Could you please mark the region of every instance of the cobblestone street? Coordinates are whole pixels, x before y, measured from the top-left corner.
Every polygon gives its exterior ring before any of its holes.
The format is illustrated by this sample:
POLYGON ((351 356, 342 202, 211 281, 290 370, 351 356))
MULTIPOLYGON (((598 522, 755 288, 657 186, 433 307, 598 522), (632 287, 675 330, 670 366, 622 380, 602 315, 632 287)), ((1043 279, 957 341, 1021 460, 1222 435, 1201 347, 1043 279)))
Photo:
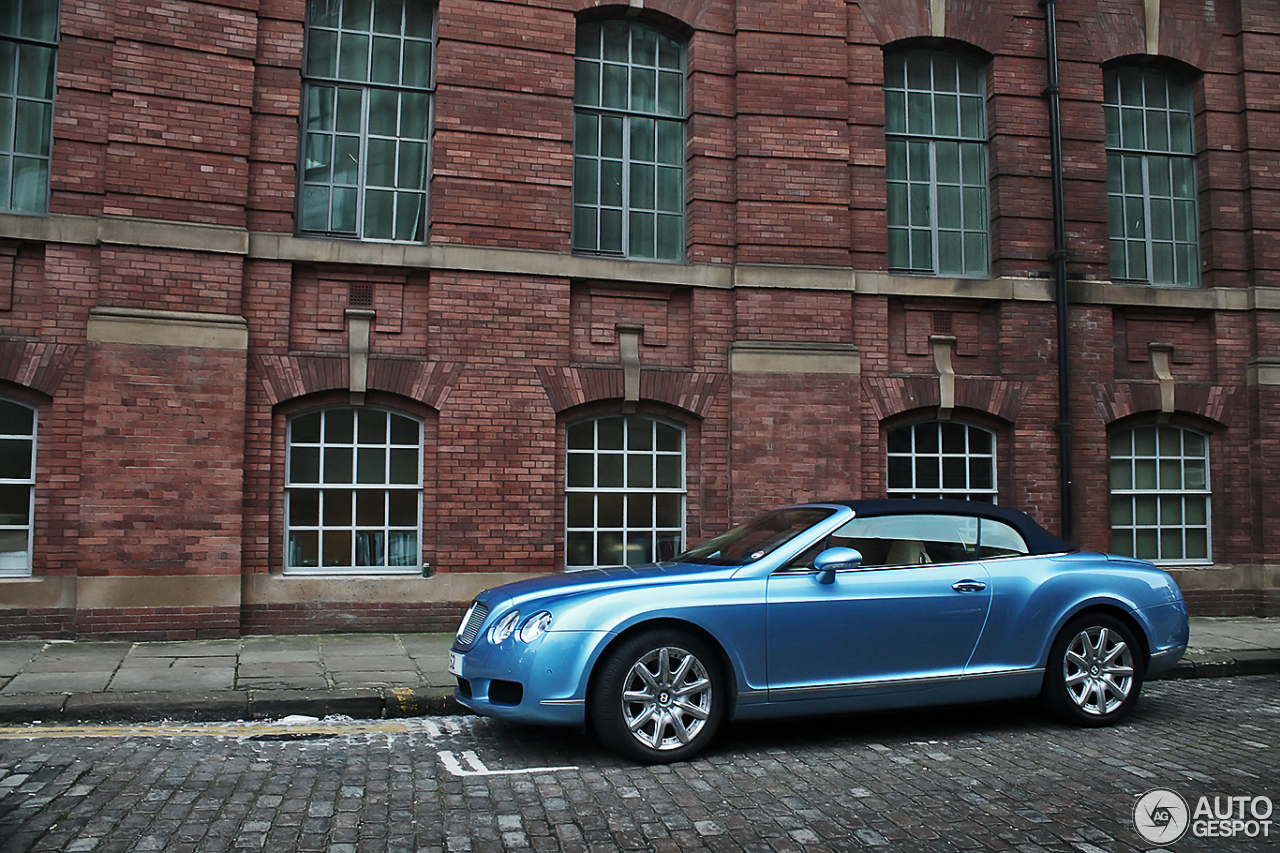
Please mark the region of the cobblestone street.
MULTIPOLYGON (((705 759, 652 769, 626 764, 573 732, 512 727, 468 717, 374 721, 329 720, 307 725, 232 724, 131 726, 112 729, 0 728, 0 849, 7 851, 322 851, 329 853, 392 851, 779 851, 908 850, 1123 851, 1152 849, 1135 831, 1133 813, 1138 797, 1157 787, 1177 792, 1194 812, 1200 797, 1280 800, 1280 685, 1274 676, 1152 683, 1128 724, 1108 730, 1074 730, 1045 722, 1034 707, 978 708, 832 719, 734 725, 705 759)), ((1194 829, 1166 850, 1274 850, 1280 830, 1280 810, 1259 837, 1197 837, 1194 829)))

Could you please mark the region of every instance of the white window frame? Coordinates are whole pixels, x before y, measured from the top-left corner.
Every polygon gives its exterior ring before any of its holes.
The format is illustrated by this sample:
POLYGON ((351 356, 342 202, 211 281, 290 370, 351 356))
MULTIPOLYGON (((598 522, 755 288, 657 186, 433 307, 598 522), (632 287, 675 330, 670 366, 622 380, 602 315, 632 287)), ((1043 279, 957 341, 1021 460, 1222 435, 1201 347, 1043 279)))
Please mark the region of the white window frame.
POLYGON ((6 398, 0 398, 1 403, 30 411, 32 427, 29 434, 9 433, 0 433, 0 442, 24 442, 30 445, 30 469, 26 477, 0 478, 0 486, 27 488, 26 524, 4 523, 0 516, 0 533, 8 535, 14 533, 25 534, 25 560, 13 559, 0 559, 0 577, 28 577, 32 575, 33 555, 35 494, 38 438, 38 412, 34 407, 6 398))
POLYGON ((996 435, 992 430, 962 421, 925 421, 889 429, 886 433, 886 491, 889 498, 955 498, 997 503, 997 448, 996 435), (920 430, 936 430, 936 449, 921 446, 920 430), (954 427, 964 428, 963 446, 957 449, 945 432, 954 427), (909 430, 910 442, 906 450, 895 450, 894 436, 909 430), (963 470, 965 486, 944 486, 949 478, 953 478, 958 470, 963 470), (975 462, 988 469, 989 485, 974 484, 981 479, 982 470, 975 470, 975 462), (975 449, 973 439, 976 434, 984 437, 990 451, 975 449), (895 473, 905 471, 910 473, 910 484, 895 484, 895 473), (931 471, 937 474, 937 486, 920 482, 931 471))
POLYGON ((566 569, 571 571, 606 566, 640 564, 674 556, 686 548, 685 520, 687 499, 686 428, 668 420, 642 415, 606 415, 575 421, 566 427, 566 454, 565 551, 566 569), (611 442, 602 442, 602 423, 620 421, 622 428, 620 447, 613 447, 611 442), (632 431, 641 424, 647 425, 652 439, 649 449, 632 447, 632 431), (658 486, 664 466, 669 470, 673 459, 678 466, 679 486, 658 486), (678 433, 678 449, 659 449, 659 427, 678 433), (574 561, 575 542, 583 542, 590 538, 591 562, 574 561), (647 470, 649 485, 633 483, 632 472, 647 470), (592 437, 590 449, 575 439, 590 428, 592 437), (673 503, 678 506, 678 523, 659 523, 670 518, 673 503), (603 502, 617 503, 618 511, 607 521, 601 517, 612 509, 603 502), (633 522, 632 507, 642 519, 647 514, 650 523, 633 522), (603 484, 620 474, 622 486, 603 484), (643 537, 648 537, 648 549, 639 544, 643 537), (607 544, 616 539, 616 550, 607 544), (668 554, 661 551, 666 541, 668 554), (592 516, 587 523, 583 513, 592 516))
POLYGON ((302 413, 289 418, 287 433, 284 570, 286 574, 412 574, 421 572, 423 483, 423 420, 399 411, 374 407, 339 406, 302 413), (392 524, 392 493, 414 497, 411 517, 392 524), (384 437, 379 441, 361 430, 361 415, 386 415, 384 437), (326 561, 326 537, 331 535, 338 544, 344 535, 349 536, 346 562, 326 561), (381 563, 360 562, 361 546, 372 544, 371 535, 381 535, 381 563), (393 417, 402 419, 416 426, 416 442, 395 441, 393 417), (306 419, 320 417, 318 440, 301 440, 295 434, 295 428, 306 419), (380 449, 383 482, 358 482, 369 463, 375 464, 380 449), (412 542, 399 561, 392 561, 394 535, 412 533, 412 542), (371 501, 381 494, 381 522, 361 523, 360 511, 378 507, 371 501), (351 412, 355 425, 349 440, 331 420, 351 412), (412 478, 404 475, 395 483, 393 471, 404 470, 406 465, 412 466, 412 478), (300 555, 314 553, 314 564, 300 555), (303 543, 314 535, 314 548, 303 543))
POLYGON ((1212 492, 1209 437, 1200 431, 1176 425, 1162 424, 1139 426, 1114 432, 1109 439, 1112 550, 1121 555, 1138 557, 1162 565, 1205 565, 1213 562, 1212 533, 1212 492), (1139 435, 1143 432, 1154 432, 1154 452, 1139 452, 1139 435), (1190 557, 1186 554, 1193 537, 1203 537, 1203 554, 1190 557), (1187 436, 1195 436, 1194 443, 1203 448, 1203 453, 1187 453, 1187 436), (1154 477, 1154 486, 1144 485, 1141 469, 1145 469, 1148 483, 1154 477), (1197 468, 1202 468, 1203 485, 1196 484, 1197 468), (1196 514, 1196 520, 1188 522, 1189 508, 1196 514), (1171 451, 1176 435, 1177 453, 1171 451), (1179 545, 1176 549, 1171 546, 1175 537, 1179 545), (1139 536, 1148 540, 1140 547, 1139 536), (1175 550, 1177 556, 1165 556, 1175 550))

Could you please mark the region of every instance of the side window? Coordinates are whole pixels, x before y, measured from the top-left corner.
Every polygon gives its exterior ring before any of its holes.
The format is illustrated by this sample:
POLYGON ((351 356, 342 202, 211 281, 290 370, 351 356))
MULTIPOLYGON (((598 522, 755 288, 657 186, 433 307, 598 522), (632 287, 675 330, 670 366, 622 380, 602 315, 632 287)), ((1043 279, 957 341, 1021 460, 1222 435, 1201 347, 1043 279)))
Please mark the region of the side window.
POLYGON ((1211 558, 1209 457, 1207 437, 1201 433, 1171 425, 1141 427, 1114 433, 1110 440, 1112 548, 1116 553, 1166 564, 1209 562, 1211 558))
POLYGON ((676 425, 640 416, 606 416, 572 424, 567 428, 566 495, 566 565, 567 569, 640 564, 672 558, 683 550, 685 499, 684 430, 676 425))
POLYGON ((980 522, 980 535, 978 556, 983 559, 1027 555, 1029 550, 1024 538, 1017 530, 1001 521, 983 518, 980 522))
POLYGON ((29 576, 32 571, 31 553, 33 525, 33 505, 35 474, 36 412, 27 406, 0 398, 0 577, 29 576))
POLYGON ((422 425, 418 420, 397 413, 367 408, 337 408, 298 416, 290 420, 287 480, 287 573, 329 573, 414 572, 420 567, 422 476, 422 425))
POLYGON ((920 423, 890 430, 887 435, 887 492, 889 497, 934 498, 958 498, 995 503, 997 494, 995 478, 995 435, 983 428, 954 421, 920 423))
POLYGON ((813 559, 821 550, 831 547, 851 547, 863 554, 862 568, 903 567, 969 561, 977 558, 978 520, 972 517, 931 514, 906 515, 856 518, 843 525, 819 547, 812 549, 790 565, 789 569, 811 568, 813 559))
POLYGON ((0 7, 0 210, 39 214, 47 213, 51 153, 56 59, 58 39, 58 4, 49 0, 11 0, 0 7))
POLYGON ((685 247, 685 79, 683 42, 643 21, 602 20, 579 25, 576 52, 573 205, 573 250, 641 259, 682 260, 685 247))
POLYGON ((385 241, 421 241, 425 239, 430 126, 434 85, 435 5, 416 0, 309 0, 302 108, 303 117, 298 226, 300 232, 385 241))
POLYGON ((1131 67, 1107 70, 1104 78, 1111 265, 1114 280, 1169 286, 1194 286, 1199 284, 1199 235, 1191 85, 1176 76, 1154 68, 1131 67))
POLYGON ((889 55, 885 61, 885 90, 887 203, 890 268, 906 272, 947 276, 987 276, 990 261, 985 104, 986 84, 983 66, 972 59, 946 52, 911 51, 889 55))

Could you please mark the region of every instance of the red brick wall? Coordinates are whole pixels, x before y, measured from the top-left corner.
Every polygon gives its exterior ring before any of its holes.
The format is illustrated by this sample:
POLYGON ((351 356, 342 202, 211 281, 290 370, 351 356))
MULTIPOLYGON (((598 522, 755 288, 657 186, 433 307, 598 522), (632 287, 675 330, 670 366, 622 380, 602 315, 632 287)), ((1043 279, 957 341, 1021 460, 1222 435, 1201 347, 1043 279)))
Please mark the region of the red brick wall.
MULTIPOLYGON (((288 259, 319 244, 305 240, 279 257, 158 248, 147 243, 5 239, 14 266, 11 296, 0 310, 0 392, 40 409, 35 575, 280 572, 286 421, 293 412, 349 402, 346 317, 352 285, 370 288, 374 319, 368 403, 411 411, 427 424, 424 558, 444 572, 555 571, 561 567, 563 427, 575 417, 621 410, 617 325, 641 325, 642 411, 679 421, 688 429, 689 537, 697 540, 767 505, 808 498, 883 495, 885 427, 934 416, 939 390, 928 339, 935 314, 949 317, 956 340, 956 417, 983 424, 1000 437, 1000 498, 1058 529, 1056 328, 1051 301, 926 297, 929 281, 880 285, 887 262, 882 81, 885 52, 931 36, 930 4, 920 0, 717 2, 647 0, 644 11, 688 36, 687 260, 699 264, 807 265, 848 269, 855 292, 683 285, 288 259), (247 353, 88 343, 84 333, 93 307, 215 313, 248 321, 247 353), (855 344, 861 376, 730 374, 733 342, 855 344)), ((222 225, 289 237, 293 230, 305 3, 293 0, 214 4, 94 3, 63 2, 50 212, 222 225)), ((1172 343, 1178 421, 1211 434, 1215 558, 1224 565, 1264 565, 1280 550, 1274 510, 1280 503, 1280 389, 1246 384, 1249 359, 1280 358, 1280 313, 1268 307, 1209 311, 1098 303, 1089 281, 1110 279, 1101 68, 1147 50, 1140 2, 1058 4, 1070 272, 1079 301, 1071 308, 1075 539, 1086 547, 1109 548, 1107 430, 1156 417, 1160 401, 1147 343, 1172 343)), ((430 213, 432 243, 568 253, 571 223, 574 17, 602 3, 446 2, 439 31, 430 213)), ((1175 66, 1195 72, 1203 285, 1230 302, 1239 287, 1275 287, 1280 278, 1280 147, 1275 96, 1280 41, 1270 0, 1217 4, 1163 0, 1160 50, 1175 66)), ((946 33, 988 61, 992 271, 1033 291, 1052 273, 1051 177, 1046 122, 1043 9, 1031 0, 947 2, 946 33)), ((0 620, 26 634, 171 637, 266 631, 452 626, 459 603, 249 605, 242 614, 197 607, 128 611, 4 608, 0 620)), ((1274 590, 1219 590, 1190 597, 1201 611, 1274 611, 1274 590)))

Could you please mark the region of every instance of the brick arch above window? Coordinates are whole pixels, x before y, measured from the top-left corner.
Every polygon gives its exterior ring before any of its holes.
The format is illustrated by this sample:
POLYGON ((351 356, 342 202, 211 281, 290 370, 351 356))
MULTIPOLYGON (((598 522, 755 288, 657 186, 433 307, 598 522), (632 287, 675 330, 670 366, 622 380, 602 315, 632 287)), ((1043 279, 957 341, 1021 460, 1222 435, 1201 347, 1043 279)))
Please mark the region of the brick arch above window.
POLYGON ((69 369, 79 357, 82 348, 77 345, 45 343, 15 340, 0 340, 0 379, 53 396, 55 395, 69 369))
MULTIPOLYGON (((624 396, 624 377, 622 367, 556 367, 544 366, 536 369, 553 409, 559 414, 581 404, 609 400, 622 400, 624 396)), ((718 374, 706 374, 682 371, 642 369, 640 379, 640 400, 661 403, 704 417, 718 393, 724 378, 718 374)))
MULTIPOLYGON (((872 406, 879 420, 884 420, 918 408, 939 406, 941 401, 938 378, 935 374, 905 377, 864 377, 862 386, 866 399, 872 406)), ((955 387, 955 407, 989 414, 1009 423, 1017 421, 1025 397, 1032 383, 1008 380, 957 376, 955 387)))
POLYGON ((710 5, 702 0, 646 0, 641 10, 630 3, 613 0, 573 0, 572 9, 581 19, 588 20, 601 17, 625 17, 629 19, 637 18, 671 28, 684 37, 700 27, 710 5))
MULTIPOLYGON (((314 393, 347 389, 349 383, 348 360, 339 356, 256 356, 254 365, 272 405, 314 393)), ((431 362, 372 357, 369 361, 368 390, 385 392, 405 397, 439 410, 455 384, 463 368, 459 363, 431 362)))
MULTIPOLYGON (((1102 421, 1109 424, 1137 415, 1158 415, 1162 410, 1161 388, 1156 381, 1140 381, 1097 383, 1093 388, 1096 409, 1102 421)), ((1238 389, 1233 387, 1202 384, 1179 383, 1174 388, 1175 415, 1191 415, 1216 425, 1229 426, 1234 419, 1238 389)))

